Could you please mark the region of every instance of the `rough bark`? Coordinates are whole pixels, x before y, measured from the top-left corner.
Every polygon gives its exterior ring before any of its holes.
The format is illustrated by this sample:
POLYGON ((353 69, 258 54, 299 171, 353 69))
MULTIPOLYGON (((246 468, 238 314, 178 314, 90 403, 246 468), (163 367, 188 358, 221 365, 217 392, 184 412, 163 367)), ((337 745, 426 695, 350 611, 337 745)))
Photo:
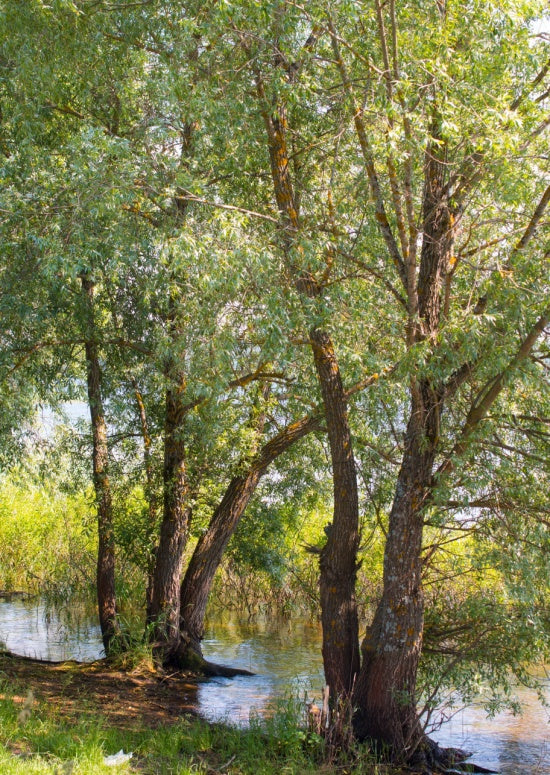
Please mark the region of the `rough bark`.
POLYGON ((157 651, 163 661, 171 651, 176 649, 179 642, 179 616, 180 586, 183 555, 187 540, 190 512, 188 501, 189 486, 187 480, 184 434, 184 422, 186 410, 182 400, 183 385, 181 381, 168 388, 166 394, 163 473, 164 487, 163 515, 156 558, 149 614, 149 621, 155 623, 154 637, 157 651))
MULTIPOLYGON (((410 386, 410 413, 405 435, 403 456, 396 484, 390 516, 384 556, 383 591, 372 623, 362 644, 362 664, 354 694, 354 728, 358 739, 370 738, 389 751, 395 760, 409 761, 416 756, 427 758, 434 753, 425 739, 417 717, 416 702, 416 679, 421 652, 424 616, 424 602, 421 578, 422 560, 423 512, 433 484, 433 468, 439 440, 441 415, 445 392, 444 387, 427 378, 412 375, 410 386)), ((427 147, 424 169, 424 186, 422 210, 423 238, 416 291, 418 303, 418 322, 413 328, 415 340, 435 339, 440 323, 443 283, 451 252, 454 235, 454 215, 451 211, 446 190, 448 171, 445 145, 440 139, 437 111, 435 112, 431 136, 437 139, 427 147)))
MULTIPOLYGON (((309 333, 316 371, 321 390, 330 446, 334 481, 334 508, 332 525, 328 529, 328 540, 321 556, 320 569, 320 585, 323 631, 323 657, 327 683, 330 687, 332 701, 349 697, 359 665, 359 643, 355 586, 359 520, 356 475, 346 400, 333 343, 328 333, 316 328, 309 333)), ((288 124, 285 106, 280 103, 274 108, 267 102, 261 74, 256 72, 256 86, 266 130, 273 186, 281 223, 281 246, 285 255, 287 272, 299 293, 311 299, 321 296, 323 288, 309 268, 297 265, 291 255, 301 228, 296 196, 291 175, 287 139, 288 124)), ((327 258, 327 277, 330 272, 333 258, 332 252, 327 258)))
POLYGON ((320 415, 314 415, 303 418, 287 426, 263 446, 245 474, 233 478, 213 515, 207 530, 200 538, 187 568, 181 588, 180 639, 176 661, 180 667, 199 667, 203 673, 210 667, 203 659, 201 647, 207 603, 215 574, 220 564, 225 550, 261 478, 271 463, 297 441, 320 426, 320 415))
POLYGON ((107 428, 103 406, 101 383, 101 373, 94 324, 94 283, 86 274, 81 279, 85 310, 86 327, 85 353, 87 372, 87 387, 92 429, 93 449, 93 480, 97 507, 98 531, 98 549, 96 581, 99 619, 105 653, 109 655, 116 639, 120 633, 117 618, 115 586, 115 557, 111 492, 108 471, 108 454, 107 428))
POLYGON ((421 580, 422 561, 423 505, 431 484, 439 410, 436 396, 429 385, 424 383, 417 392, 414 398, 405 438, 404 453, 396 485, 394 499, 390 515, 384 560, 383 592, 372 623, 362 644, 362 665, 354 694, 355 715, 354 726, 357 737, 361 740, 369 737, 403 758, 422 741, 422 731, 417 721, 416 702, 416 678, 421 650, 424 614, 424 603, 421 580))
POLYGON ((333 522, 327 529, 327 540, 320 557, 320 593, 323 640, 323 659, 325 675, 332 699, 349 697, 359 670, 358 616, 355 595, 356 565, 359 540, 358 525, 358 500, 357 479, 347 412, 347 403, 335 354, 329 335, 321 330, 312 330, 311 338, 315 364, 321 388, 331 455, 334 498, 333 522))
MULTIPOLYGON (((189 502, 189 485, 187 476, 185 438, 185 421, 189 407, 185 405, 184 396, 186 376, 178 359, 170 354, 165 365, 166 388, 165 409, 163 475, 163 514, 157 548, 151 551, 154 555, 154 568, 148 593, 147 622, 154 624, 153 634, 156 654, 161 662, 166 662, 177 649, 180 640, 179 631, 180 588, 183 558, 187 541, 191 509, 189 502)), ((177 292, 170 293, 166 324, 174 344, 182 333, 178 316, 178 305, 180 301, 177 292)), ((192 122, 185 122, 181 134, 181 146, 180 167, 186 168, 190 156, 196 125, 192 122)), ((177 222, 183 223, 187 212, 188 202, 177 195, 173 201, 173 213, 177 222)))
POLYGON ((176 656, 172 657, 172 662, 177 661, 178 667, 199 668, 201 672, 206 672, 208 667, 203 658, 200 643, 203 637, 205 616, 208 599, 214 577, 228 543, 260 479, 261 471, 254 467, 246 475, 233 478, 211 520, 208 530, 201 536, 188 566, 181 588, 180 615, 180 639, 176 656))

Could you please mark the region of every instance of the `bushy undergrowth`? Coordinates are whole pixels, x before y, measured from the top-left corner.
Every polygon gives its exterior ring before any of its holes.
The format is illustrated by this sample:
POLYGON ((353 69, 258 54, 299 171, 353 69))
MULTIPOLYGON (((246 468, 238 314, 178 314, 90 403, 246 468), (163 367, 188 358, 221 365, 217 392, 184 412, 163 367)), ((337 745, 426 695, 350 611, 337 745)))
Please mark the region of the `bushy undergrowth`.
POLYGON ((0 559, 0 588, 7 591, 20 590, 32 593, 40 592, 53 597, 66 598, 76 593, 85 595, 93 588, 96 558, 95 520, 89 500, 85 495, 71 495, 46 487, 14 479, 4 479, 0 485, 0 544, 2 548, 0 559))

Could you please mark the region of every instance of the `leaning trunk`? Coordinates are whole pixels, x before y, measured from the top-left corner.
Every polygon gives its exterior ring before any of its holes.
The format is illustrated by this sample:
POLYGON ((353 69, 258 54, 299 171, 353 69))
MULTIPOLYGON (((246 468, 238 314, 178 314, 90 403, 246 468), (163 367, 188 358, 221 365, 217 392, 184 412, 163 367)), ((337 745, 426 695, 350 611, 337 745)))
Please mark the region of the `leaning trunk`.
POLYGON ((226 548, 250 499, 269 465, 293 444, 312 431, 319 428, 320 419, 317 415, 303 418, 287 426, 262 447, 246 474, 233 478, 214 513, 207 530, 200 538, 189 564, 181 587, 180 640, 177 659, 180 666, 211 672, 210 668, 202 656, 201 643, 207 604, 215 574, 220 564, 226 548))
POLYGON ((253 468, 244 476, 236 477, 232 480, 214 514, 208 529, 200 538, 187 569, 181 588, 180 610, 181 608, 180 641, 177 658, 178 666, 204 670, 208 666, 203 658, 200 644, 203 636, 207 603, 214 577, 228 543, 236 528, 237 524, 258 484, 261 474, 259 469, 253 468))
POLYGON ((101 373, 97 345, 94 336, 94 320, 93 309, 94 283, 86 276, 82 276, 81 281, 85 301, 87 324, 87 332, 85 346, 85 353, 87 372, 87 386, 92 428, 93 448, 93 480, 97 507, 98 525, 98 551, 96 581, 99 618, 104 648, 107 655, 111 652, 115 638, 119 635, 116 606, 115 581, 115 558, 111 491, 108 473, 108 456, 107 429, 103 407, 101 384, 101 373))

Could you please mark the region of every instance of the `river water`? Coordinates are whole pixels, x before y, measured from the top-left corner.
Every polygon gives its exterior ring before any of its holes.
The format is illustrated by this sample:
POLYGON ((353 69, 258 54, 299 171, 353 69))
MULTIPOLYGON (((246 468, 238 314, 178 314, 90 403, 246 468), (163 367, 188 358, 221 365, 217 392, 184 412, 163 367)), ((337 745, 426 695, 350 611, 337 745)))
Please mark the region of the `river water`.
MULTIPOLYGON (((292 697, 303 703, 305 697, 319 701, 323 684, 320 627, 307 620, 278 621, 256 620, 252 623, 229 619, 208 624, 203 643, 205 655, 213 661, 252 670, 255 676, 210 679, 200 683, 197 700, 199 713, 209 720, 224 720, 245 726, 253 716, 265 716, 292 697)), ((506 712, 488 720, 481 707, 469 706, 444 723, 432 736, 441 744, 464 748, 474 753, 472 760, 485 767, 499 771, 503 775, 550 775, 550 711, 539 704, 533 691, 519 689, 518 694, 525 707, 524 714, 518 717, 506 712)), ((68 659, 90 661, 103 656, 99 628, 91 617, 76 609, 66 614, 49 611, 40 601, 0 600, 0 642, 15 653, 54 661, 68 659)), ((550 683, 547 683, 547 696, 550 703, 550 683)))

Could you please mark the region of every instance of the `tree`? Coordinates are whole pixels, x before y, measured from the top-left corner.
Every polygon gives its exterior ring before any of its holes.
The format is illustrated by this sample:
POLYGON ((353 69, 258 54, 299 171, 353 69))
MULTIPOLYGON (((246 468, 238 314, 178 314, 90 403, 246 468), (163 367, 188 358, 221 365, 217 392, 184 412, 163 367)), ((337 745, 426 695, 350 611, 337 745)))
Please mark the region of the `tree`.
MULTIPOLYGON (((525 256, 543 272, 545 249, 540 243, 529 249, 550 197, 550 189, 541 188, 544 179, 531 169, 539 204, 518 214, 520 239, 503 229, 487 241, 482 234, 470 256, 489 251, 474 267, 465 268, 465 251, 456 241, 466 233, 475 243, 484 207, 498 207, 499 196, 508 199, 510 191, 496 186, 495 172, 522 177, 531 161, 515 158, 513 172, 502 147, 507 140, 515 150, 529 146, 533 135, 533 107, 539 95, 531 93, 548 69, 544 66, 529 85, 533 70, 527 50, 519 51, 513 38, 518 29, 509 16, 473 6, 468 17, 480 34, 467 36, 453 8, 432 13, 432 33, 445 64, 425 61, 424 91, 412 100, 406 96, 415 64, 411 57, 415 44, 401 37, 401 23, 414 17, 417 8, 398 13, 392 2, 385 13, 378 2, 374 38, 382 57, 380 91, 373 87, 368 97, 383 104, 380 131, 386 134, 386 152, 381 153, 371 140, 373 125, 358 102, 342 50, 340 30, 330 20, 329 25, 334 54, 364 162, 378 225, 405 301, 404 335, 409 353, 423 352, 410 374, 408 417, 386 539, 383 593, 362 648, 362 664, 354 694, 356 735, 384 742, 398 757, 411 758, 411 750, 431 762, 442 753, 425 743, 417 712, 416 680, 422 645, 424 606, 422 583, 424 525, 434 500, 460 483, 451 473, 487 432, 483 423, 507 386, 524 378, 520 371, 548 326, 549 311, 544 297, 524 297, 510 319, 502 307, 501 278, 511 271, 520 285, 525 256), (524 100, 531 104, 517 123, 528 132, 506 137, 510 113, 504 112, 498 141, 476 122, 471 91, 461 108, 467 116, 466 127, 460 126, 457 106, 462 96, 459 82, 472 58, 476 59, 475 85, 487 99, 481 72, 491 60, 491 88, 495 113, 507 99, 510 112, 518 111, 524 100), (498 319, 503 351, 495 364, 482 358, 482 345, 495 332, 488 314, 486 330, 477 330, 478 344, 465 358, 454 354, 466 344, 455 327, 466 311, 470 321, 483 316, 488 306, 498 319), (497 243, 506 251, 506 270, 490 267, 497 256, 489 250, 497 243), (506 62, 515 57, 520 84, 508 83, 506 62), (464 400, 461 419, 454 411, 459 400, 464 400), (423 158, 414 158, 414 145, 422 149, 423 158), (487 143, 501 146, 484 151, 482 136, 487 143), (519 313, 521 333, 513 331, 519 313), (425 136, 421 140, 417 128, 424 125, 425 136), (388 179, 380 182, 384 165, 388 179), (478 272, 484 285, 478 290, 478 272), (493 91, 499 81, 502 91, 493 91)), ((518 20, 525 36, 528 21, 518 20)))
MULTIPOLYGON (((48 118, 30 156, 59 141, 75 193, 88 203, 91 187, 101 205, 93 219, 108 225, 100 246, 94 224, 77 208, 72 222, 55 213, 65 243, 48 227, 36 254, 51 255, 51 244, 87 248, 87 263, 71 272, 101 268, 105 332, 105 351, 130 365, 126 352, 143 349, 140 369, 153 359, 150 399, 164 391, 164 516, 151 609, 164 657, 183 664, 185 652, 199 656, 205 605, 215 569, 259 480, 278 454, 325 419, 334 487, 334 514, 321 555, 320 583, 326 672, 334 700, 352 698, 355 736, 388 748, 395 760, 418 760, 426 767, 444 755, 426 739, 417 711, 426 613, 424 585, 443 564, 445 545, 467 527, 476 552, 510 568, 512 559, 489 548, 504 530, 525 546, 516 462, 528 458, 538 474, 520 480, 535 489, 528 517, 545 536, 544 508, 546 410, 537 409, 533 394, 548 396, 546 241, 543 233, 550 194, 542 134, 546 125, 548 56, 529 25, 544 12, 540 2, 397 3, 250 3, 227 4, 74 7, 44 17, 43 25, 60 51, 59 77, 48 84, 47 68, 30 84, 12 46, 8 58, 27 103, 6 86, 9 130, 2 147, 11 147, 33 112, 19 103, 47 106, 48 118), (382 530, 386 547, 381 594, 360 653, 354 582, 360 561, 360 507, 382 530), (206 481, 220 499, 180 586, 181 560, 196 503, 206 481), (60 41, 73 40, 76 27, 80 37, 62 57, 60 41), (120 256, 133 248, 142 269, 120 256), (98 65, 93 88, 85 80, 93 62, 98 65), (502 518, 502 496, 512 512, 502 518)), ((64 191, 50 165, 34 161, 42 175, 38 191, 64 191)), ((14 199, 24 209, 25 181, 12 171, 14 199)), ((450 657, 439 673, 455 674, 450 657)), ((428 634, 436 638, 430 610, 428 634)))
MULTIPOLYGON (((225 265, 223 277, 216 268, 221 240, 244 256, 239 229, 228 243, 226 221, 193 213, 193 198, 186 187, 195 176, 199 183, 213 156, 208 144, 198 137, 191 106, 182 103, 179 82, 194 79, 202 66, 193 37, 185 33, 177 59, 167 56, 162 71, 166 83, 175 78, 170 98, 155 84, 145 80, 142 68, 155 53, 155 33, 172 34, 168 17, 144 26, 132 12, 81 15, 68 8, 53 14, 46 10, 33 23, 51 54, 37 66, 37 78, 30 84, 16 52, 12 67, 28 100, 45 113, 57 155, 39 165, 57 207, 42 231, 50 240, 41 245, 41 260, 55 258, 44 281, 70 292, 78 276, 94 286, 98 325, 91 326, 91 285, 81 333, 74 341, 85 345, 94 431, 94 465, 100 515, 101 557, 109 557, 111 611, 104 621, 114 620, 114 560, 110 543, 112 531, 106 473, 107 420, 101 406, 109 407, 111 425, 121 427, 123 412, 115 414, 121 382, 143 370, 143 358, 153 358, 165 392, 163 485, 164 505, 148 607, 148 619, 155 622, 155 645, 161 660, 182 659, 179 598, 181 569, 193 505, 207 469, 221 464, 211 453, 225 431, 236 445, 227 466, 231 485, 220 511, 232 515, 217 528, 215 544, 224 547, 267 465, 287 446, 317 424, 306 416, 262 446, 265 421, 255 407, 258 383, 268 385, 273 371, 256 344, 242 337, 243 320, 252 330, 257 300, 237 265, 225 265), (223 404, 239 392, 238 411, 224 412, 223 404), (99 394, 100 356, 105 362, 102 399, 99 394), (112 23, 122 25, 121 34, 111 35, 112 23), (97 76, 91 85, 84 74, 92 69, 97 76), (195 274, 196 263, 202 266, 206 278, 195 274), (136 366, 135 354, 141 350, 142 362, 136 366), (105 58, 105 45, 113 56, 105 58), (254 430, 250 439, 250 413, 254 430)), ((8 18, 8 24, 16 29, 14 52, 34 45, 23 22, 27 6, 8 18)), ((203 597, 222 554, 218 549, 207 580, 199 588, 203 597)), ((41 137, 30 145, 37 156, 44 144, 41 137)), ((54 351, 60 343, 54 338, 42 344, 54 351)), ((143 429, 143 400, 140 407, 140 424, 143 429)), ((204 617, 203 602, 198 607, 204 617)))
POLYGON ((85 325, 85 351, 88 399, 91 418, 93 445, 93 479, 97 505, 98 525, 98 547, 97 578, 96 583, 100 626, 106 655, 112 653, 115 642, 121 635, 117 615, 115 585, 115 553, 113 523, 112 497, 108 472, 109 466, 109 452, 107 438, 107 427, 103 404, 101 370, 99 361, 94 318, 94 283, 86 273, 81 278, 85 325))
MULTIPOLYGON (((529 23, 543 9, 538 5, 495 7, 472 3, 462 15, 457 8, 418 3, 399 9, 374 3, 372 12, 354 16, 349 9, 277 4, 256 14, 248 5, 245 22, 240 9, 223 11, 233 58, 236 39, 244 52, 239 69, 245 78, 226 87, 227 124, 247 127, 240 139, 231 134, 233 155, 242 154, 241 169, 251 170, 245 148, 257 146, 260 119, 268 137, 269 167, 281 223, 274 241, 283 256, 282 282, 292 282, 303 300, 302 316, 289 333, 307 329, 309 341, 321 337, 318 353, 332 346, 319 325, 306 327, 308 313, 319 319, 338 310, 335 283, 320 305, 319 276, 325 281, 352 266, 371 278, 373 292, 361 295, 364 324, 379 303, 393 328, 391 351, 398 360, 403 399, 392 419, 404 436, 389 512, 383 593, 362 649, 363 659, 354 689, 356 735, 388 746, 396 758, 433 760, 443 755, 427 743, 418 717, 416 682, 422 647, 424 604, 422 585, 425 522, 438 522, 437 511, 456 490, 476 493, 476 484, 463 476, 478 446, 495 427, 490 412, 497 407, 505 415, 509 385, 543 380, 545 364, 536 350, 549 322, 544 288, 545 245, 533 240, 549 200, 537 144, 545 124, 543 80, 549 71, 542 50, 528 46, 529 23), (328 203, 322 216, 315 197, 327 178, 349 194, 347 204, 334 219, 328 203), (307 58, 305 67, 296 29, 307 42, 315 30, 316 56, 307 58), (332 234, 336 245, 327 249, 319 237, 332 234), (495 337, 499 340, 491 358, 485 358, 495 337), (251 78, 258 103, 250 99, 251 78), (292 135, 292 153, 287 150, 287 135, 292 135), (362 166, 361 181, 357 183, 359 158, 362 166), (337 260, 327 267, 332 252, 337 260), (291 169, 301 183, 293 183, 291 169)), ((324 610, 351 598, 357 558, 356 517, 350 516, 338 538, 347 569, 344 583, 334 586, 324 610)), ((327 657, 327 674, 337 687, 353 684, 348 662, 342 658, 337 669, 347 678, 339 685, 327 657)), ((333 474, 338 478, 341 460, 333 443, 333 474)), ((319 373, 328 420, 327 386, 319 373)), ((249 211, 262 212, 258 203, 243 202, 249 211)), ((349 284, 353 294, 358 298, 358 284, 349 284)), ((353 654, 353 634, 346 639, 353 654)), ((341 371, 334 361, 331 374, 341 371)), ((349 460, 350 481, 355 477, 349 460)))

